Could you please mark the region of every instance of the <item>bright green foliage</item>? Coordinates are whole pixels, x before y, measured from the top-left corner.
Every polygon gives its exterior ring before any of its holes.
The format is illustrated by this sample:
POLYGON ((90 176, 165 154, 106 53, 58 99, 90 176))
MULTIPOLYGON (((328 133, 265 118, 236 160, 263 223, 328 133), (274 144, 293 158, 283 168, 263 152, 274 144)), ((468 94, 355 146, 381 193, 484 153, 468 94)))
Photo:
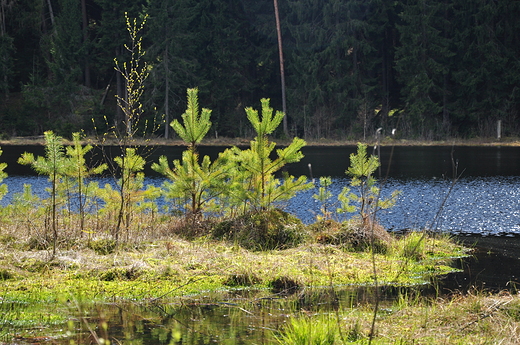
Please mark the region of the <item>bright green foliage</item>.
POLYGON ((156 211, 156 206, 152 201, 156 199, 160 193, 159 189, 153 186, 149 186, 143 190, 145 176, 143 172, 146 160, 137 153, 136 148, 126 148, 124 156, 115 157, 114 160, 121 170, 121 176, 117 184, 117 188, 115 191, 108 183, 100 192, 100 196, 105 203, 105 207, 103 211, 111 217, 116 217, 116 226, 112 232, 115 242, 119 241, 121 227, 124 226, 127 230, 132 220, 135 213, 149 210, 156 211))
POLYGON ((66 146, 66 154, 70 157, 72 164, 74 168, 74 172, 71 176, 76 176, 78 180, 83 180, 93 175, 97 175, 102 173, 107 169, 107 165, 104 163, 96 167, 90 169, 86 164, 85 155, 93 149, 92 145, 88 144, 84 146, 81 143, 81 135, 78 131, 72 134, 73 142, 73 146, 66 146))
POLYGON ((284 115, 282 112, 278 111, 277 110, 273 118, 273 109, 269 105, 269 99, 261 99, 262 109, 262 114, 261 119, 257 111, 251 107, 245 109, 247 117, 253 126, 257 134, 257 139, 264 138, 268 135, 273 133, 279 125, 283 119, 284 115))
POLYGON ((373 155, 367 156, 367 145, 359 143, 357 153, 350 155, 350 165, 346 172, 346 174, 352 177, 350 184, 351 187, 357 187, 359 191, 359 195, 350 192, 350 187, 344 187, 338 198, 342 206, 336 210, 338 213, 359 211, 361 217, 365 220, 374 215, 377 210, 389 208, 394 206, 397 197, 400 192, 395 190, 390 197, 386 199, 380 198, 380 189, 376 186, 377 180, 372 176, 380 165, 378 157, 373 155), (359 206, 352 205, 351 202, 359 203, 359 206))
POLYGON ((213 163, 208 156, 204 156, 201 163, 199 163, 199 156, 192 146, 182 153, 182 160, 173 160, 173 169, 170 168, 166 156, 161 156, 158 163, 152 164, 152 169, 164 175, 173 182, 164 182, 165 195, 169 200, 178 199, 185 199, 189 202, 184 206, 189 215, 201 215, 205 208, 213 202, 217 196, 221 195, 225 192, 226 188, 225 182, 229 175, 229 171, 231 167, 229 157, 229 151, 222 152, 213 163))
POLYGON ((64 176, 67 172, 69 168, 68 162, 65 153, 62 137, 56 135, 51 131, 44 132, 45 142, 45 157, 39 156, 36 159, 32 153, 24 152, 18 161, 19 164, 26 165, 31 165, 36 172, 40 174, 47 175, 51 178, 51 182, 55 178, 64 176))
POLYGON ((243 182, 238 188, 242 188, 242 192, 238 191, 238 195, 245 197, 242 201, 247 201, 255 209, 267 209, 272 206, 273 202, 287 200, 293 197, 297 192, 311 188, 313 184, 307 183, 306 176, 301 176, 297 179, 285 173, 283 181, 273 175, 287 164, 300 161, 303 157, 300 149, 307 144, 303 139, 294 138, 291 144, 285 148, 276 150, 277 158, 273 160, 269 157, 277 144, 269 141, 268 136, 276 129, 283 119, 283 113, 278 111, 273 117, 273 110, 269 105, 269 99, 262 99, 262 116, 260 117, 257 110, 249 107, 245 109, 248 118, 257 134, 255 138, 250 144, 250 149, 244 150, 234 149, 242 172, 236 177, 243 182))
POLYGON ((72 134, 73 142, 73 146, 66 146, 66 153, 69 158, 71 165, 67 175, 72 181, 73 187, 75 187, 74 193, 76 193, 79 200, 80 226, 80 230, 83 231, 84 227, 85 211, 86 202, 90 199, 94 197, 97 189, 97 183, 93 181, 86 185, 84 180, 92 176, 100 174, 108 168, 107 164, 103 163, 96 167, 90 168, 86 165, 85 155, 92 150, 92 145, 87 145, 83 146, 81 143, 81 134, 78 132, 72 134))
POLYGON ((292 317, 288 325, 277 339, 280 344, 289 345, 333 345, 339 343, 339 332, 337 320, 330 316, 325 315, 318 317, 310 318, 302 316, 298 318, 292 317))
POLYGON ((226 180, 229 176, 228 172, 231 168, 230 152, 226 150, 212 163, 208 156, 204 156, 201 163, 199 159, 199 155, 196 150, 196 145, 204 138, 211 126, 210 117, 211 111, 203 108, 200 113, 197 95, 198 89, 188 89, 188 104, 186 112, 182 116, 183 124, 176 120, 170 124, 177 133, 188 145, 188 149, 183 152, 181 160, 175 160, 171 169, 165 156, 160 157, 159 162, 152 165, 152 169, 164 175, 172 181, 164 183, 167 199, 184 199, 188 201, 185 207, 188 216, 201 215, 205 207, 213 202, 215 198, 224 192, 226 180))
POLYGON ((211 116, 211 110, 204 108, 199 112, 198 95, 198 88, 187 89, 188 98, 187 111, 182 115, 183 125, 176 119, 171 122, 171 126, 182 139, 191 146, 198 144, 205 136, 211 127, 210 114, 211 116))
POLYGON ((332 179, 329 175, 329 177, 320 177, 319 182, 320 186, 318 190, 318 193, 313 195, 313 198, 317 200, 321 203, 321 212, 322 214, 317 217, 318 220, 331 218, 331 211, 327 207, 327 201, 333 197, 332 192, 328 188, 332 183, 332 179))
POLYGON ((34 220, 44 216, 45 211, 43 207, 42 200, 32 192, 32 186, 29 184, 23 184, 23 192, 15 193, 10 204, 6 206, 5 211, 6 216, 3 221, 10 223, 14 228, 16 233, 20 233, 22 231, 30 231, 33 225, 34 220))
POLYGON ((57 193, 59 185, 62 181, 62 178, 70 173, 71 169, 70 161, 65 154, 65 150, 62 138, 56 135, 51 131, 44 132, 45 140, 45 157, 39 156, 35 159, 34 155, 31 153, 24 152, 18 160, 18 163, 24 165, 31 165, 35 171, 41 174, 49 176, 49 179, 52 185, 50 190, 51 198, 51 209, 53 240, 53 256, 55 255, 56 249, 58 221, 57 216, 57 193))

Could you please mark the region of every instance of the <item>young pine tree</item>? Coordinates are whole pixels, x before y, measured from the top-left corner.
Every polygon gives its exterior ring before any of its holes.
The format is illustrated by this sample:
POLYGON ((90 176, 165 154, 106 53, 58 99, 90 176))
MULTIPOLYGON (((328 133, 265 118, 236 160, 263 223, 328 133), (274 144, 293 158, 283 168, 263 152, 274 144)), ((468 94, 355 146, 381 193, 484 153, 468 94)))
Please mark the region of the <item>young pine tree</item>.
POLYGON ((213 163, 208 156, 204 156, 201 163, 196 146, 205 137, 211 126, 210 116, 211 110, 204 108, 200 111, 197 97, 198 89, 187 89, 188 102, 186 111, 182 116, 182 124, 177 120, 172 121, 171 126, 175 131, 188 145, 187 149, 183 152, 181 160, 174 160, 172 170, 165 156, 161 156, 158 163, 152 164, 152 169, 164 175, 172 181, 164 184, 166 195, 169 199, 188 199, 185 207, 187 216, 194 220, 201 215, 207 206, 226 190, 225 184, 231 168, 229 156, 229 151, 222 152, 213 163))
POLYGON ((270 156, 277 144, 269 140, 268 136, 273 133, 283 120, 284 114, 278 110, 273 116, 273 110, 269 105, 269 99, 261 99, 262 115, 260 116, 257 110, 250 107, 245 109, 247 116, 257 135, 250 143, 250 148, 246 150, 234 149, 240 169, 240 174, 235 181, 241 181, 240 185, 236 185, 235 189, 240 197, 247 201, 254 210, 267 210, 272 207, 274 202, 288 200, 300 191, 312 188, 312 183, 308 183, 305 176, 301 176, 297 179, 285 173, 282 179, 276 178, 275 174, 287 164, 299 161, 304 157, 300 149, 307 144, 303 139, 294 138, 291 144, 285 148, 276 150, 277 157, 273 160, 270 156))
POLYGON ((66 147, 66 155, 69 157, 71 166, 67 176, 71 179, 72 183, 75 188, 74 192, 77 196, 78 202, 80 221, 80 231, 84 231, 85 215, 85 211, 87 200, 92 197, 97 187, 97 183, 92 181, 86 185, 86 180, 91 176, 100 174, 108 168, 106 163, 101 164, 97 167, 89 168, 86 163, 85 155, 92 150, 92 145, 87 145, 83 146, 81 143, 81 134, 78 132, 72 133, 73 145, 66 147))
POLYGON ((159 189, 153 186, 148 186, 144 190, 144 182, 145 176, 143 172, 146 160, 138 154, 135 148, 127 148, 123 156, 113 158, 115 162, 120 168, 120 177, 116 184, 116 189, 113 189, 110 184, 106 184, 104 188, 100 191, 100 195, 105 204, 104 212, 108 213, 109 216, 115 216, 116 227, 112 230, 112 234, 117 246, 121 237, 121 230, 125 229, 127 233, 134 216, 139 211, 144 211, 151 208, 155 210, 155 206, 148 201, 155 200, 159 195, 159 189))
POLYGON ((375 216, 377 211, 381 209, 386 209, 394 206, 398 195, 401 193, 397 190, 392 192, 391 196, 385 199, 381 198, 379 186, 377 188, 377 181, 373 175, 378 168, 380 164, 378 157, 373 155, 367 156, 367 145, 359 143, 357 149, 357 154, 350 154, 350 165, 346 172, 352 178, 349 186, 358 188, 359 195, 352 193, 350 187, 344 187, 338 198, 341 204, 337 211, 338 213, 358 211, 362 219, 364 224, 368 224, 375 216), (359 205, 352 205, 351 202, 357 203, 359 205))
POLYGON ((52 232, 53 236, 52 243, 53 249, 52 256, 54 257, 56 253, 56 247, 58 235, 58 220, 57 207, 58 209, 57 194, 58 188, 64 176, 70 174, 71 168, 71 164, 70 159, 66 156, 62 138, 51 131, 44 132, 45 142, 45 157, 39 156, 36 159, 32 153, 24 152, 17 162, 23 165, 30 165, 39 174, 47 175, 51 183, 50 196, 51 194, 51 203, 50 207, 52 224, 52 232))
POLYGON ((322 214, 317 216, 317 220, 325 220, 330 219, 332 215, 329 207, 328 202, 332 197, 332 193, 329 188, 332 184, 332 179, 329 175, 329 177, 319 177, 319 184, 318 193, 313 195, 312 197, 321 203, 320 210, 322 214))

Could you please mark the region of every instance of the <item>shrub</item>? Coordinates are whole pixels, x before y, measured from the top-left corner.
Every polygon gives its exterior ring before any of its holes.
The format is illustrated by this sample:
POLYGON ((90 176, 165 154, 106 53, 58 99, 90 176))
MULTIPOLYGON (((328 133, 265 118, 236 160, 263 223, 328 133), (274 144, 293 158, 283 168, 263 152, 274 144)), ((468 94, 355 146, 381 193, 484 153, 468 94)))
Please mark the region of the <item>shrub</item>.
POLYGON ((261 250, 284 249, 296 246, 303 242, 307 237, 305 227, 299 219, 289 213, 276 209, 262 211, 253 211, 235 219, 221 222, 216 225, 213 229, 212 234, 214 238, 232 241, 247 249, 256 250, 261 250))
POLYGON ((393 237, 378 223, 372 222, 355 217, 355 218, 341 223, 331 220, 323 220, 315 223, 309 228, 313 231, 316 242, 323 244, 330 244, 344 246, 350 250, 359 251, 363 251, 373 246, 374 251, 380 253, 386 253, 393 241, 393 237))

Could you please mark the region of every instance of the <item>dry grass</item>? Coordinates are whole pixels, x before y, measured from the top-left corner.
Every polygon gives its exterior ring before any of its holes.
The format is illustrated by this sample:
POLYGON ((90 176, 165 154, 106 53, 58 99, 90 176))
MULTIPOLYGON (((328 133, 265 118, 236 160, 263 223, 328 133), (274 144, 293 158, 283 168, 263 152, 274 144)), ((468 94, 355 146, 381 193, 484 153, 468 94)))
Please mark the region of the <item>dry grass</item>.
MULTIPOLYGON (((375 345, 389 344, 410 345, 422 344, 427 345, 520 344, 520 295, 504 292, 497 294, 478 293, 474 291, 465 295, 457 293, 439 298, 422 297, 419 293, 408 289, 395 299, 382 301, 377 317, 376 327, 371 343, 375 345)), ((343 307, 339 312, 298 313, 283 329, 279 338, 284 345, 311 344, 320 334, 322 339, 328 338, 319 344, 368 344, 374 305, 367 303, 343 307), (326 336, 317 331, 328 330, 326 336)))
MULTIPOLYGON (((410 139, 402 139, 382 138, 380 144, 384 146, 488 146, 520 146, 520 138, 516 137, 505 137, 499 140, 493 137, 487 138, 473 138, 469 139, 453 138, 440 141, 430 141, 410 139)), ((218 138, 205 138, 201 145, 214 146, 249 146, 251 138, 236 138, 220 137, 218 138)), ((132 144, 147 146, 187 146, 181 139, 165 139, 160 137, 148 139, 133 139, 132 144)), ((313 139, 307 140, 308 146, 355 146, 362 140, 349 140, 327 139, 324 138, 320 139, 313 139)), ((33 137, 14 137, 7 140, 0 140, 0 146, 11 145, 25 145, 44 144, 43 136, 35 136, 33 137)), ((279 145, 289 145, 292 140, 276 139, 274 141, 279 145)), ((108 138, 105 142, 106 145, 119 145, 120 141, 108 138)), ((97 138, 88 138, 84 140, 85 143, 94 144, 98 143, 97 138)), ((374 139, 369 139, 366 143, 371 144, 375 143, 374 139)), ((71 144, 69 141, 64 144, 71 144)))
MULTIPOLYGON (((379 315, 377 323, 377 330, 373 344, 496 344, 520 344, 520 296, 507 293, 492 295, 475 294, 457 295, 431 301, 401 301, 383 310, 379 315)), ((360 324, 365 341, 370 327, 368 316, 371 311, 367 311, 345 317, 344 321, 347 329, 354 323, 360 324)))

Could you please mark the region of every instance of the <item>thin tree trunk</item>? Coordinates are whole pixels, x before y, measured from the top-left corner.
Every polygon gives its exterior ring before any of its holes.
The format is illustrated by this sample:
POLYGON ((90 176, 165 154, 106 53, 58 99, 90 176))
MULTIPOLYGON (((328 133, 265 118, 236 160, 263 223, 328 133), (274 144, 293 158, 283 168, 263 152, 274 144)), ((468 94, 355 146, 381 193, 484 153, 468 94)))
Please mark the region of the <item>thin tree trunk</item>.
POLYGON ((51 0, 47 0, 48 10, 49 8, 49 14, 52 26, 54 27, 55 21, 54 13, 53 10, 51 0))
POLYGON ((278 1, 274 0, 274 4, 276 24, 277 32, 279 53, 280 67, 281 78, 282 98, 282 110, 284 114, 283 123, 283 130, 286 137, 289 137, 288 127, 287 120, 286 97, 285 92, 285 81, 284 64, 283 51, 281 29, 278 5, 278 1))
POLYGON ((164 103, 165 111, 165 139, 168 139, 169 135, 169 66, 168 51, 168 47, 167 45, 165 52, 164 65, 165 63, 165 105, 164 103))
MULTIPOLYGON (((83 44, 86 45, 88 40, 88 21, 86 5, 86 0, 81 0, 82 16, 83 41, 83 44)), ((89 51, 87 46, 87 51, 84 58, 84 82, 86 87, 90 87, 91 85, 91 80, 89 64, 89 51)))
MULTIPOLYGON (((116 92, 118 97, 120 101, 126 99, 125 96, 125 92, 123 83, 123 79, 121 75, 121 73, 116 73, 116 92)), ((116 109, 116 113, 114 127, 117 129, 121 128, 121 123, 126 120, 124 117, 125 116, 121 107, 121 106, 117 105, 116 109)), ((120 56, 120 48, 118 47, 115 52, 118 57, 120 56)))

